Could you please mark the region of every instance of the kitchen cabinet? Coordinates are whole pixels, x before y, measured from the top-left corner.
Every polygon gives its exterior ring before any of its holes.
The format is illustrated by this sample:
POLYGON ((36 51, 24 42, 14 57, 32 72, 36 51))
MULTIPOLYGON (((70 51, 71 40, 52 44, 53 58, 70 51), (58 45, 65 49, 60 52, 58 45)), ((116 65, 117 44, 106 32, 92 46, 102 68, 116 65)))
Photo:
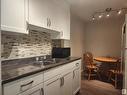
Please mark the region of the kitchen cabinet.
POLYGON ((49 14, 50 16, 50 7, 49 9, 50 5, 50 0, 29 0, 29 6, 28 4, 29 9, 28 7, 29 11, 29 24, 31 24, 39 27, 48 28, 49 30, 50 26, 49 24, 50 24, 49 14))
POLYGON ((80 71, 79 73, 80 70, 79 69, 75 69, 73 72, 74 76, 73 74, 73 95, 75 95, 80 89, 80 73, 79 75, 80 71))
POLYGON ((1 0, 1 30, 4 31, 8 31, 20 33, 26 33, 26 34, 28 33, 27 26, 28 14, 26 13, 28 12, 27 8, 28 10, 27 5, 28 4, 27 0, 10 0, 12 1, 8 0, 1 0))
POLYGON ((44 95, 61 95, 60 86, 60 78, 61 77, 57 76, 53 78, 52 78, 49 80, 45 82, 44 83, 44 95))
POLYGON ((45 82, 44 83, 44 92, 45 94, 43 95, 72 95, 72 71, 65 71, 64 73, 60 72, 59 75, 56 76, 50 79, 45 82))
POLYGON ((45 95, 72 95, 72 71, 73 63, 68 63, 70 64, 67 64, 57 67, 54 68, 46 71, 44 73, 44 91, 45 95))
POLYGON ((70 9, 69 5, 66 1, 62 0, 29 0, 29 25, 37 26, 39 28, 31 28, 33 29, 41 31, 50 31, 50 33, 54 35, 50 35, 52 36, 53 39, 70 39, 70 9), (56 32, 56 30, 57 31, 57 35, 56 32), (45 29, 50 29, 48 30, 45 29), (54 34, 52 33, 56 33, 55 34, 54 34))
POLYGON ((52 70, 48 70, 44 72, 44 81, 45 79, 44 85, 44 89, 45 95, 75 95, 80 89, 81 76, 80 72, 81 74, 80 68, 81 70, 81 60, 77 60, 79 61, 75 61, 65 65, 51 69, 52 70))
MULTIPOLYGON (((43 84, 43 83, 40 84, 26 91, 19 94, 17 95, 44 95, 43 84)), ((51 95, 51 94, 50 93, 50 95, 51 95)))
POLYGON ((53 16, 51 17, 54 17, 54 22, 53 22, 55 26, 55 30, 59 31, 60 33, 60 39, 68 39, 69 41, 70 37, 70 7, 68 3, 64 0, 52 0, 55 2, 56 6, 55 5, 56 9, 55 7, 55 13, 53 10, 53 16))
POLYGON ((18 80, 16 80, 12 82, 7 83, 3 85, 3 95, 15 95, 19 94, 20 95, 20 93, 24 92, 30 89, 34 89, 32 88, 43 82, 43 72, 42 72, 40 73, 39 73, 29 76, 22 78, 18 80))
POLYGON ((80 89, 81 84, 80 86, 81 78, 81 60, 79 60, 75 62, 75 66, 73 70, 73 77, 72 81, 73 79, 72 83, 73 85, 72 84, 73 88, 73 95, 75 95, 80 89))
POLYGON ((70 71, 68 72, 66 72, 62 77, 62 82, 61 91, 61 95, 72 95, 72 72, 70 71))
POLYGON ((61 38, 62 39, 66 39, 70 40, 70 8, 67 2, 63 2, 65 3, 63 8, 61 8, 61 12, 62 12, 60 17, 62 18, 60 20, 62 23, 58 25, 62 25, 60 26, 61 28, 61 33, 62 31, 61 38))
POLYGON ((81 60, 76 60, 78 61, 74 61, 67 64, 58 66, 41 72, 25 77, 11 82, 7 83, 3 85, 3 95, 75 95, 80 89, 80 84, 81 76, 80 72, 81 68, 81 60))

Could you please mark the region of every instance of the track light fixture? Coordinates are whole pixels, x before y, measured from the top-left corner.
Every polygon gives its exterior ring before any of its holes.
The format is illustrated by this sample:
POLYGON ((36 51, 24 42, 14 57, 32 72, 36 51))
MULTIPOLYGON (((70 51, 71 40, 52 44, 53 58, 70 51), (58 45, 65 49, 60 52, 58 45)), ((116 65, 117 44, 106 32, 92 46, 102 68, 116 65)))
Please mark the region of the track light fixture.
POLYGON ((127 11, 127 8, 114 9, 110 8, 106 8, 104 11, 94 12, 94 14, 92 16, 92 20, 99 19, 100 19, 105 16, 106 17, 108 18, 112 15, 117 14, 119 15, 122 14, 123 11, 127 11), (114 14, 112 14, 112 13, 113 13, 114 14))

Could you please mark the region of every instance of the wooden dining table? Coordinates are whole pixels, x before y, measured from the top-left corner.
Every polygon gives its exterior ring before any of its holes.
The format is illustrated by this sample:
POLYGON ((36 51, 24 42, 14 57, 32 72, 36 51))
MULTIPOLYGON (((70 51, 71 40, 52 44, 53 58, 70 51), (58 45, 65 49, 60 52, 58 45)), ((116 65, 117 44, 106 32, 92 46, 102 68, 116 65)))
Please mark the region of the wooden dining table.
POLYGON ((108 76, 108 71, 114 68, 116 68, 116 66, 118 62, 117 63, 118 59, 118 58, 111 57, 101 56, 99 57, 95 57, 94 60, 101 63, 100 66, 100 70, 104 76, 105 75, 108 76))
POLYGON ((118 60, 118 58, 108 57, 95 57, 94 60, 99 62, 106 63, 116 63, 118 60))

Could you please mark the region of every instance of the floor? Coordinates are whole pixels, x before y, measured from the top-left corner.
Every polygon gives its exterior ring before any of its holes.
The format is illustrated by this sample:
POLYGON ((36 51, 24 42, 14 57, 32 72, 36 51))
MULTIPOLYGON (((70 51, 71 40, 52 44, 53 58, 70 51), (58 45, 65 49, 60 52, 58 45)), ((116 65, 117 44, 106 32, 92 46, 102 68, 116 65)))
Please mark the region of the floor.
POLYGON ((120 92, 120 90, 114 88, 114 86, 108 83, 97 80, 89 80, 91 81, 85 80, 83 79, 81 82, 81 90, 80 95, 122 95, 120 92))

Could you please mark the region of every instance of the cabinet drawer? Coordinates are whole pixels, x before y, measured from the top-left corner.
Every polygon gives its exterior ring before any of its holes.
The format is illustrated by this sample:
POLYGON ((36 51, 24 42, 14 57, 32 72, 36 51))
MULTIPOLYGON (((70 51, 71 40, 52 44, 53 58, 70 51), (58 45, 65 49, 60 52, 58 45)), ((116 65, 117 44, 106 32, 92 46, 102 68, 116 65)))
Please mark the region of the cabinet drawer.
POLYGON ((17 95, 17 94, 25 91, 37 85, 42 82, 43 82, 43 73, 41 72, 42 73, 38 73, 24 78, 11 82, 3 85, 3 91, 4 95, 17 95))

